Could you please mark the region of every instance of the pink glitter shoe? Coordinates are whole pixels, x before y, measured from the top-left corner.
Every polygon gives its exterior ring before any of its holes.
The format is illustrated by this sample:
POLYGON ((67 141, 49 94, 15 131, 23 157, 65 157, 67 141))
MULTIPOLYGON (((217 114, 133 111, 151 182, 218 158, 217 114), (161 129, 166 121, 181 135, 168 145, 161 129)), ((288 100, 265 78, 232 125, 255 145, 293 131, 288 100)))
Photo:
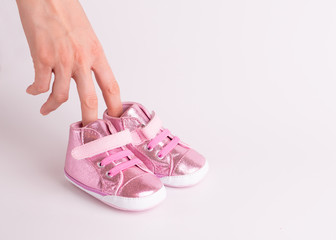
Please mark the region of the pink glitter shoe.
POLYGON ((125 145, 130 144, 132 140, 132 136, 128 130, 117 132, 110 122, 102 120, 98 120, 82 128, 80 122, 75 123, 70 126, 69 142, 65 164, 65 174, 67 179, 72 183, 84 191, 105 203, 113 207, 124 210, 135 211, 145 210, 154 207, 166 198, 166 191, 160 180, 147 169, 147 168, 125 145))
POLYGON ((164 129, 159 118, 154 112, 151 114, 139 103, 123 103, 124 112, 120 118, 110 117, 105 110, 104 119, 110 121, 119 132, 127 129, 132 132, 133 141, 131 145, 128 145, 129 149, 157 176, 158 176, 165 185, 173 187, 184 187, 193 185, 201 181, 208 171, 208 165, 204 157, 194 150, 180 141, 178 137, 172 135, 168 129, 164 129))

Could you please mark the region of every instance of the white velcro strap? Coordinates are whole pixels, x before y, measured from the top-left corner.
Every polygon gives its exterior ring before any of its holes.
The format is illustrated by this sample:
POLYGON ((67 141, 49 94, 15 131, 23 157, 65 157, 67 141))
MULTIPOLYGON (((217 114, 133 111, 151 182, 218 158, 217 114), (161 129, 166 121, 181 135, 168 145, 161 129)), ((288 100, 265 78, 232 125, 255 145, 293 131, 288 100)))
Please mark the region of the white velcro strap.
POLYGON ((145 127, 144 126, 141 130, 143 134, 147 139, 151 139, 155 137, 162 127, 162 123, 158 116, 157 116, 154 111, 152 115, 153 116, 152 118, 145 127))
POLYGON ((90 142, 80 146, 74 148, 71 153, 72 157, 78 160, 88 158, 108 151, 116 148, 124 146, 132 142, 132 136, 129 130, 125 130, 120 132, 107 136, 101 138, 90 142))
POLYGON ((138 145, 142 143, 142 140, 137 131, 136 130, 131 132, 132 138, 132 144, 138 145))

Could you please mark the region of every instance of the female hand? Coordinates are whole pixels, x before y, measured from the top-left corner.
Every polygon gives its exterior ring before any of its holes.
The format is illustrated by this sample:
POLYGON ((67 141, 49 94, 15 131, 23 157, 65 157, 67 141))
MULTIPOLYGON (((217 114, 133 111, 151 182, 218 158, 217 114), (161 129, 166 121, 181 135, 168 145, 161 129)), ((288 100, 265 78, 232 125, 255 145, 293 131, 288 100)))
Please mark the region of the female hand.
POLYGON ((101 45, 94 32, 80 4, 77 0, 17 0, 17 3, 22 23, 29 45, 35 71, 35 79, 32 85, 27 88, 27 93, 34 95, 44 93, 49 91, 52 72, 55 75, 52 90, 47 100, 42 106, 40 111, 44 116, 55 110, 68 99, 70 83, 71 77, 75 80, 81 104, 83 126, 97 119, 98 105, 96 92, 95 90, 91 71, 93 71, 98 84, 102 91, 108 110, 108 114, 112 116, 117 116, 121 114, 122 110, 119 88, 111 69, 108 63, 101 45))

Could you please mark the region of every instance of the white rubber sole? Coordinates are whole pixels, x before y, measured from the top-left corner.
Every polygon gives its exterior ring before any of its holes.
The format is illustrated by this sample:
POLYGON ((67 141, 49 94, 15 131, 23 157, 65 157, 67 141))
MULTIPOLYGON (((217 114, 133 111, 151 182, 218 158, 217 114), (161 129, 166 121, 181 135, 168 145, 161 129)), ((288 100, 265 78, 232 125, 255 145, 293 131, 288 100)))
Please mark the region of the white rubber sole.
POLYGON ((196 172, 191 174, 178 176, 169 176, 160 178, 161 182, 166 186, 173 187, 187 187, 192 186, 200 182, 205 176, 209 169, 209 165, 207 161, 204 166, 196 172))
POLYGON ((108 195, 104 196, 92 191, 86 189, 79 185, 73 181, 66 175, 65 174, 66 179, 73 184, 79 188, 106 204, 110 206, 121 210, 130 211, 142 211, 147 210, 156 206, 163 201, 166 197, 166 190, 164 186, 158 191, 155 193, 149 196, 137 198, 131 198, 116 196, 108 195))

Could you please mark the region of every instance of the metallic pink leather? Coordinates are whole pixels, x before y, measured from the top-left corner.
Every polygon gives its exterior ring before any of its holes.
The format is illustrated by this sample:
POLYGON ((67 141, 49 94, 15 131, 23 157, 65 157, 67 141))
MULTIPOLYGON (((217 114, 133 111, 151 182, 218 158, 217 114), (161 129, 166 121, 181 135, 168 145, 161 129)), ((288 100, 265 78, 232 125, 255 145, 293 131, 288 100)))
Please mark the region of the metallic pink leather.
POLYGON ((166 179, 170 177, 184 177, 185 181, 182 183, 177 182, 176 184, 171 181, 170 180, 168 186, 179 187, 193 185, 203 178, 207 170, 207 163, 204 157, 196 151, 182 142, 180 142, 178 138, 170 134, 167 136, 168 131, 163 128, 157 128, 157 124, 162 121, 154 118, 156 113, 149 113, 142 104, 131 102, 127 102, 123 104, 123 114, 118 118, 109 116, 105 110, 103 118, 111 122, 118 131, 122 131, 127 129, 137 136, 136 141, 126 146, 147 166, 147 168, 157 176, 162 179, 166 179), (154 127, 149 130, 158 129, 156 137, 148 138, 147 130, 146 128, 153 119, 155 123, 154 127), (188 181, 188 176, 194 176, 191 178, 195 178, 196 173, 200 175, 197 180, 188 181), (162 151, 167 145, 169 151, 162 151), (149 147, 150 143, 154 143, 154 147, 149 147), (165 153, 163 157, 160 157, 161 152, 165 153), (161 140, 163 135, 165 138, 161 140))
POLYGON ((142 162, 132 161, 137 159, 132 152, 128 151, 131 155, 120 159, 110 157, 114 154, 128 149, 126 146, 118 147, 85 159, 75 159, 72 154, 73 149, 79 146, 85 146, 85 144, 100 140, 107 136, 117 133, 116 129, 112 125, 109 121, 102 120, 98 120, 82 128, 81 122, 74 123, 70 127, 69 139, 65 165, 65 170, 66 176, 76 185, 82 188, 88 192, 96 193, 102 196, 108 196, 121 197, 122 200, 126 198, 129 199, 147 197, 152 195, 163 189, 163 185, 159 179, 149 171, 147 167, 142 162), (135 164, 126 164, 125 169, 119 170, 113 176, 109 176, 109 172, 115 167, 129 161, 135 164), (114 161, 105 160, 106 166, 101 165, 102 159, 108 159, 108 157, 114 161))

